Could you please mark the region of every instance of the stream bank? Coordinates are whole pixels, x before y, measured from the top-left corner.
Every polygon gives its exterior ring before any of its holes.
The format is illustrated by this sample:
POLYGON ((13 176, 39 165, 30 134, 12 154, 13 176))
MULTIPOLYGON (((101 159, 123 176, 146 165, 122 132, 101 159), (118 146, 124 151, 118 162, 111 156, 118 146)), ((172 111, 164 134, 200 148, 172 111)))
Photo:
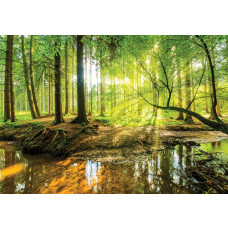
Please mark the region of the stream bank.
POLYGON ((55 157, 66 157, 81 152, 86 151, 85 156, 89 156, 90 152, 88 151, 123 149, 130 152, 132 150, 142 152, 151 152, 172 147, 179 144, 188 145, 198 145, 202 143, 206 143, 215 141, 219 141, 228 138, 228 136, 220 132, 214 131, 209 131, 201 125, 175 126, 158 127, 156 126, 130 127, 114 127, 105 125, 97 121, 90 121, 89 125, 71 124, 70 119, 66 119, 66 122, 55 126, 51 126, 49 118, 45 121, 41 122, 31 121, 27 123, 17 124, 6 124, 0 127, 0 140, 15 141, 20 147, 24 153, 35 154, 50 154, 55 157))

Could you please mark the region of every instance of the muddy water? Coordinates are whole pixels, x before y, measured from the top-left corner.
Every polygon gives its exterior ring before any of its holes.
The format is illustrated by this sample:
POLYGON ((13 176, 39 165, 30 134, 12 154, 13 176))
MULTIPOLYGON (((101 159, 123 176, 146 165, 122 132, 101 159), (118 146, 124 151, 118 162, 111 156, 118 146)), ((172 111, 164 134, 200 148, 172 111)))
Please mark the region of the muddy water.
MULTIPOLYGON (((113 157, 105 158, 105 157, 94 160, 79 160, 75 158, 69 158, 65 160, 54 159, 45 155, 34 156, 22 154, 13 142, 0 142, 0 193, 94 193, 197 193, 195 189, 188 184, 189 179, 180 175, 186 167, 193 165, 194 148, 179 145, 174 148, 155 152, 151 154, 146 153, 132 156, 113 157)), ((205 144, 201 146, 204 150, 220 152, 223 159, 228 159, 228 141, 223 141, 219 142, 205 144)))

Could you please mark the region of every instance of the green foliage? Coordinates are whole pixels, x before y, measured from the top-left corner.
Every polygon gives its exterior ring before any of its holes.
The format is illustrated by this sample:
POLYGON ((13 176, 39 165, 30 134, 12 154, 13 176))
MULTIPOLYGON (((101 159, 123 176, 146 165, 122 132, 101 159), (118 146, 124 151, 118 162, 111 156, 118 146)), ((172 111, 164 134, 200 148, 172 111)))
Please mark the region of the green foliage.
MULTIPOLYGON (((84 65, 85 79, 85 92, 87 113, 89 112, 90 94, 92 92, 93 115, 98 116, 101 112, 101 97, 105 108, 104 114, 110 117, 109 123, 127 126, 158 124, 167 125, 184 123, 176 120, 177 112, 163 112, 156 120, 154 110, 147 101, 163 106, 167 106, 168 88, 173 89, 169 106, 179 106, 178 90, 182 89, 182 107, 186 107, 186 96, 194 96, 197 89, 195 105, 196 112, 204 116, 209 117, 205 107, 205 98, 210 112, 211 102, 211 76, 205 54, 196 37, 187 35, 181 36, 168 35, 164 36, 156 35, 149 36, 139 35, 134 36, 128 35, 124 36, 102 35, 85 35, 83 41, 85 46, 84 55, 86 60, 84 65), (191 61, 191 94, 186 95, 185 82, 186 60, 191 61), (180 86, 177 82, 177 65, 178 65, 182 81, 180 86), (206 67, 204 76, 199 87, 204 63, 206 67), (103 90, 101 95, 101 70, 103 75, 102 82, 103 90), (90 71, 92 71, 92 84, 90 77, 90 71), (92 69, 89 68, 91 59, 92 69), (206 91, 203 89, 206 83, 206 91)), ((64 78, 65 66, 65 42, 68 38, 68 61, 70 97, 70 107, 74 114, 77 110, 77 82, 76 35, 69 36, 63 35, 35 35, 33 47, 34 80, 35 90, 39 108, 42 114, 47 114, 50 98, 50 113, 54 113, 54 58, 56 51, 60 51, 62 85, 61 83, 62 109, 64 111, 65 101, 65 82, 64 78)), ((228 51, 227 36, 207 36, 201 36, 207 44, 212 56, 215 67, 217 96, 220 104, 224 122, 228 121, 226 115, 228 108, 227 102, 228 96, 227 90, 228 86, 227 77, 227 55, 228 51)), ((21 50, 21 41, 20 36, 15 36, 14 43, 14 51, 13 68, 16 118, 18 122, 25 121, 31 119, 29 111, 24 78, 21 50)), ((0 36, 0 125, 2 122, 3 114, 3 94, 6 40, 6 36, 0 36)), ((25 36, 26 57, 29 61, 30 40, 32 36, 25 36)))

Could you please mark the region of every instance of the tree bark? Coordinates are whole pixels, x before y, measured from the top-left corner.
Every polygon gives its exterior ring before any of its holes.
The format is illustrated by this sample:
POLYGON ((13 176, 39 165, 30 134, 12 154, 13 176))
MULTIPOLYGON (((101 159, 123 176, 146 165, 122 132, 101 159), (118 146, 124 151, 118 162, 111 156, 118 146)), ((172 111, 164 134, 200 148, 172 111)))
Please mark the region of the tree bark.
POLYGON ((103 70, 102 59, 100 59, 100 99, 101 105, 100 116, 105 116, 104 111, 105 113, 104 98, 104 79, 103 70))
MULTIPOLYGON (((179 59, 177 59, 177 75, 178 91, 178 107, 181 108, 182 108, 182 83, 180 70, 180 66, 179 59)), ((184 120, 184 117, 183 112, 179 112, 178 115, 177 120, 184 120)))
POLYGON ((57 39, 55 42, 56 51, 55 54, 55 117, 54 124, 59 124, 64 122, 62 110, 61 97, 61 60, 60 51, 59 42, 57 39))
POLYGON ((96 85, 97 92, 97 113, 99 113, 99 72, 98 67, 96 68, 96 72, 97 86, 96 85))
POLYGON ((34 37, 35 36, 31 35, 30 46, 30 74, 31 88, 34 104, 36 112, 39 118, 40 117, 41 117, 39 109, 37 102, 36 95, 35 96, 34 80, 34 76, 33 61, 33 41, 34 37))
POLYGON ((69 85, 68 70, 68 40, 66 36, 65 49, 65 114, 68 114, 69 112, 69 85))
POLYGON ((85 104, 84 84, 84 76, 83 57, 83 43, 82 38, 83 40, 84 35, 78 35, 77 38, 77 98, 78 110, 78 114, 76 118, 71 122, 74 123, 79 123, 88 122, 86 115, 85 104))
POLYGON ((222 123, 222 122, 218 116, 216 111, 217 101, 217 97, 216 86, 215 79, 214 64, 213 64, 210 52, 206 43, 202 37, 198 35, 195 36, 202 42, 203 48, 206 54, 208 61, 211 73, 211 80, 213 93, 211 98, 212 100, 212 110, 214 117, 216 121, 222 123))
POLYGON ((11 122, 15 122, 15 99, 14 95, 13 78, 13 44, 14 36, 12 36, 14 35, 10 36, 10 62, 9 60, 10 68, 10 94, 11 108, 10 106, 11 116, 11 122))
POLYGON ((21 36, 22 46, 22 55, 23 59, 24 73, 26 85, 27 95, 28 100, 32 118, 34 119, 38 118, 38 116, 36 112, 33 98, 32 93, 31 86, 30 86, 28 70, 26 54, 25 47, 25 39, 23 35, 21 36))
POLYGON ((74 58, 75 50, 73 45, 72 56, 72 84, 71 82, 72 86, 72 111, 74 114, 74 58))
MULTIPOLYGON (((191 89, 190 85, 191 87, 190 78, 190 62, 191 61, 187 60, 185 68, 185 95, 186 107, 188 107, 191 102, 191 89)), ((189 123, 193 123, 193 121, 192 116, 188 113, 186 113, 186 116, 185 121, 189 123)), ((191 106, 190 105, 189 110, 191 110, 191 106)))
MULTIPOLYGON (((209 113, 208 105, 207 92, 207 77, 205 77, 204 89, 205 101, 205 109, 206 113, 209 113)), ((202 60, 202 68, 206 68, 205 67, 204 57, 202 60)))
POLYGON ((12 47, 13 37, 9 35, 7 36, 6 45, 6 51, 5 68, 5 74, 4 91, 4 122, 5 122, 11 118, 11 98, 10 90, 11 73, 12 75, 11 68, 12 57, 11 53, 12 51, 12 47))
POLYGON ((51 72, 49 67, 48 81, 48 113, 50 116, 51 110, 51 72))
POLYGON ((89 74, 90 78, 89 76, 90 89, 89 92, 90 90, 89 95, 89 109, 88 116, 91 116, 92 114, 92 53, 90 50, 90 69, 89 74))

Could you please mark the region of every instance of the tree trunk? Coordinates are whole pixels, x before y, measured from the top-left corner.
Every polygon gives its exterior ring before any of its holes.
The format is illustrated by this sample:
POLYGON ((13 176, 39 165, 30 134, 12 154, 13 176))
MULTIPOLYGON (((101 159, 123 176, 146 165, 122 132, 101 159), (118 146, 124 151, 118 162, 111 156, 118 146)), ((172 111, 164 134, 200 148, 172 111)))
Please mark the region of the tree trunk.
POLYGON ((12 51, 13 36, 9 35, 7 36, 6 47, 6 51, 5 68, 5 74, 4 91, 4 122, 5 122, 11 118, 11 99, 10 88, 11 74, 12 74, 11 70, 12 54, 11 55, 12 51))
POLYGON ((104 111, 105 113, 104 98, 104 84, 103 71, 102 66, 103 68, 102 63, 102 59, 100 59, 100 93, 101 105, 100 116, 105 116, 104 111))
POLYGON ((34 82, 34 77, 33 62, 33 37, 35 36, 31 35, 30 46, 30 74, 31 88, 34 104, 36 112, 39 118, 41 116, 40 113, 38 106, 36 97, 35 93, 34 82))
MULTIPOLYGON (((178 91, 178 107, 181 108, 182 108, 182 83, 180 70, 180 66, 179 59, 177 59, 177 75, 178 91)), ((184 117, 183 112, 179 112, 178 115, 177 120, 184 120, 184 117)))
MULTIPOLYGON (((191 89, 190 85, 191 87, 190 78, 190 62, 191 61, 187 60, 185 68, 185 95, 186 107, 188 107, 191 102, 191 89)), ((193 123, 193 121, 192 116, 188 113, 186 113, 186 116, 185 121, 188 123, 193 123)), ((191 110, 191 106, 190 106, 188 110, 191 110)))
POLYGON ((212 110, 214 117, 216 121, 222 123, 222 122, 218 116, 216 111, 217 101, 217 96, 216 87, 215 78, 214 65, 211 57, 210 52, 207 45, 202 37, 198 35, 195 36, 200 40, 202 44, 207 57, 211 73, 211 77, 212 89, 213 93, 212 96, 212 110))
POLYGON ((90 90, 89 97, 90 95, 89 102, 90 100, 89 105, 89 111, 88 115, 91 116, 92 114, 92 53, 90 53, 90 66, 89 77, 90 75, 89 80, 90 84, 90 88, 89 92, 90 90))
MULTIPOLYGON (((84 58, 84 62, 85 64, 83 68, 84 70, 84 90, 85 104, 85 108, 87 114, 88 111, 88 96, 87 91, 88 93, 88 87, 87 82, 88 78, 86 77, 88 77, 87 70, 87 55, 85 54, 84 58)), ((83 46, 83 50, 85 49, 83 46)))
POLYGON ((36 112, 33 98, 32 93, 32 92, 29 80, 28 70, 26 54, 25 47, 25 39, 23 35, 21 36, 22 46, 22 55, 23 59, 24 73, 26 85, 27 95, 29 103, 29 105, 32 117, 34 119, 38 118, 38 116, 36 112))
POLYGON ((68 114, 69 112, 69 85, 68 70, 68 40, 66 36, 65 49, 65 114, 68 114))
POLYGON ((51 110, 51 76, 50 69, 49 67, 48 81, 48 113, 50 116, 51 110))
POLYGON ((96 72, 97 84, 97 113, 99 113, 99 71, 97 66, 96 72))
MULTIPOLYGON (((206 113, 209 113, 208 105, 207 92, 207 77, 205 76, 204 90, 205 100, 205 109, 206 113)), ((202 60, 202 68, 206 68, 205 67, 204 57, 202 60)))
POLYGON ((10 59, 9 64, 10 62, 10 76, 9 74, 10 78, 10 94, 11 108, 10 106, 11 114, 11 122, 15 122, 15 100, 14 96, 13 79, 13 65, 12 67, 13 63, 13 42, 14 36, 12 36, 14 35, 10 36, 10 59))
POLYGON ((72 84, 71 82, 72 86, 72 111, 74 114, 74 56, 75 52, 74 47, 73 45, 72 56, 72 84))
POLYGON ((45 71, 43 72, 42 81, 42 97, 43 109, 43 113, 47 112, 46 111, 45 100, 46 95, 45 97, 45 71))
POLYGON ((55 117, 54 124, 59 124, 64 122, 62 111, 61 96, 61 63, 60 50, 59 43, 56 39, 55 44, 56 49, 55 58, 55 117))
POLYGON ((88 122, 86 115, 85 104, 84 85, 84 76, 83 57, 83 45, 84 47, 82 40, 84 36, 85 35, 78 35, 77 38, 77 98, 78 112, 78 116, 71 122, 74 123, 79 123, 88 122))
MULTIPOLYGON (((192 93, 192 98, 194 98, 195 93, 194 84, 193 73, 192 60, 191 61, 191 71, 190 75, 191 81, 191 88, 192 92, 191 95, 192 93)), ((196 111, 195 100, 193 102, 193 107, 194 113, 196 111)))

